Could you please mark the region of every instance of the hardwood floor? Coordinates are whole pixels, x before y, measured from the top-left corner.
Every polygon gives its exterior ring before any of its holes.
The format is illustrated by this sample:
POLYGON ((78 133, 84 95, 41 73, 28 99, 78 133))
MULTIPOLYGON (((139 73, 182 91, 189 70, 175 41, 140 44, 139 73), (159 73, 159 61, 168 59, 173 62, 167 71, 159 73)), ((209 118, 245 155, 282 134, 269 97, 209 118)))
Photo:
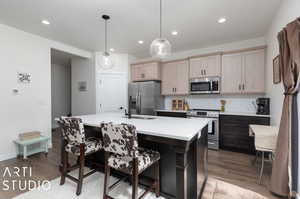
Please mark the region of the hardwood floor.
POLYGON ((254 156, 245 154, 228 151, 215 151, 209 150, 208 157, 209 166, 208 167, 209 172, 209 176, 241 187, 251 190, 267 197, 271 199, 276 199, 280 198, 275 196, 268 191, 269 181, 272 168, 270 163, 265 163, 265 168, 262 182, 262 186, 258 184, 258 168, 260 168, 260 162, 254 166, 252 163, 254 156))
MULTIPOLYGON (((227 151, 209 151, 209 167, 208 165, 209 173, 209 178, 213 177, 226 182, 237 185, 241 187, 246 188, 261 194, 271 199, 279 199, 269 193, 267 186, 268 187, 269 176, 271 171, 271 166, 267 164, 266 171, 263 177, 263 185, 258 184, 258 169, 252 165, 253 156, 227 151)), ((32 176, 28 176, 28 171, 25 176, 21 176, 22 179, 38 181, 39 180, 51 180, 60 176, 58 168, 60 160, 59 152, 60 146, 60 141, 58 132, 53 132, 52 140, 53 146, 49 153, 47 158, 42 154, 34 155, 29 158, 29 160, 25 161, 19 158, 9 160, 0 162, 0 169, 1 181, 8 179, 10 180, 17 178, 20 180, 20 178, 14 174, 12 178, 9 178, 6 174, 4 178, 3 175, 7 167, 11 169, 15 167, 32 167, 32 176)), ((4 191, 3 188, 5 188, 1 182, 0 185, 0 199, 10 199, 24 192, 28 191, 28 187, 24 190, 14 189, 16 190, 4 191)), ((74 157, 73 161, 75 161, 74 157)))

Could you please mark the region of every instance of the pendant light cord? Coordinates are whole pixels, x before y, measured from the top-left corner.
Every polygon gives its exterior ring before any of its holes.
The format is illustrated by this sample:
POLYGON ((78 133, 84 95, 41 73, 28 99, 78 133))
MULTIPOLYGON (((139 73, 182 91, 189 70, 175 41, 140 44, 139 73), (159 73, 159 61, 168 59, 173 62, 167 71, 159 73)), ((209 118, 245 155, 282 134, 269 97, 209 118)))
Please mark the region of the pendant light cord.
POLYGON ((162 0, 160 0, 160 38, 162 38, 162 0))
POLYGON ((107 53, 107 20, 105 20, 105 53, 107 53))

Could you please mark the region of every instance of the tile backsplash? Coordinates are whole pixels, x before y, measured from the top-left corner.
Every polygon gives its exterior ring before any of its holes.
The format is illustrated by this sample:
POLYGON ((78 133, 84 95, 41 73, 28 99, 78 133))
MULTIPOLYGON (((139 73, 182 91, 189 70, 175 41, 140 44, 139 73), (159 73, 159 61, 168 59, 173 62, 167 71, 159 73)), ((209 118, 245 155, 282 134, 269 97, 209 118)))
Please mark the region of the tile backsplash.
POLYGON ((255 106, 256 102, 256 98, 260 97, 264 97, 262 96, 225 96, 215 95, 211 96, 205 95, 197 95, 193 96, 171 96, 165 97, 165 108, 168 109, 172 109, 172 100, 175 99, 185 99, 189 105, 190 109, 196 108, 205 109, 220 109, 221 105, 220 100, 226 100, 225 111, 228 112, 237 112, 250 113, 254 113, 256 112, 256 108, 255 106))

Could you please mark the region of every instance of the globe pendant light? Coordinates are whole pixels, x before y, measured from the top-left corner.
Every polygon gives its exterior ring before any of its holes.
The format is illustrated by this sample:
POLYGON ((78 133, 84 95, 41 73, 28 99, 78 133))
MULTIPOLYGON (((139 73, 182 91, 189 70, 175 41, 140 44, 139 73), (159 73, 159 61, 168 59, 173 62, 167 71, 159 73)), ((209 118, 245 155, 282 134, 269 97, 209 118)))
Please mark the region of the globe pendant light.
POLYGON ((164 58, 171 54, 171 45, 169 41, 165 38, 162 38, 162 0, 160 0, 160 37, 154 40, 151 44, 150 49, 150 53, 152 57, 159 58, 164 58))
POLYGON ((102 18, 104 19, 105 23, 105 50, 103 54, 102 55, 100 63, 100 67, 105 68, 103 69, 108 69, 112 68, 114 64, 113 63, 112 58, 110 54, 107 49, 107 21, 111 18, 107 15, 103 15, 102 18))

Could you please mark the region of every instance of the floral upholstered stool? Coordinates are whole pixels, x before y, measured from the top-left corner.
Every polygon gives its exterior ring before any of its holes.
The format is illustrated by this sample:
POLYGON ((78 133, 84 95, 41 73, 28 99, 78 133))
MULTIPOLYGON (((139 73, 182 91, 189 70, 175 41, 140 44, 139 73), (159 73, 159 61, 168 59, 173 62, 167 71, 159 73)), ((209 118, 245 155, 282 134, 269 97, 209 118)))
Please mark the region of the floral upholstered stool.
POLYGON ((109 185, 110 170, 114 169, 123 173, 131 177, 132 189, 132 199, 142 198, 150 191, 156 192, 155 193, 158 198, 160 195, 159 163, 160 157, 159 152, 143 148, 139 148, 138 145, 137 132, 135 126, 128 124, 101 123, 101 130, 103 137, 103 146, 105 153, 105 175, 104 184, 103 199, 113 198, 108 195, 111 190, 117 186, 122 179, 118 180, 115 184, 109 185), (153 165, 155 174, 155 178, 152 183, 152 186, 147 190, 139 197, 138 196, 139 174, 153 165))
POLYGON ((77 183, 77 187, 76 194, 77 196, 81 194, 83 182, 83 179, 87 177, 96 172, 96 169, 90 171, 86 174, 84 174, 84 169, 86 156, 90 155, 102 149, 102 142, 100 138, 92 137, 86 138, 85 134, 83 121, 79 118, 70 118, 62 117, 58 122, 61 130, 62 140, 62 147, 61 156, 62 163, 61 174, 61 178, 60 185, 65 184, 65 179, 67 178, 77 183), (70 166, 68 159, 68 154, 72 154, 78 157, 77 165, 70 166), (79 172, 78 179, 68 174, 71 171, 76 169, 79 168, 79 172))

